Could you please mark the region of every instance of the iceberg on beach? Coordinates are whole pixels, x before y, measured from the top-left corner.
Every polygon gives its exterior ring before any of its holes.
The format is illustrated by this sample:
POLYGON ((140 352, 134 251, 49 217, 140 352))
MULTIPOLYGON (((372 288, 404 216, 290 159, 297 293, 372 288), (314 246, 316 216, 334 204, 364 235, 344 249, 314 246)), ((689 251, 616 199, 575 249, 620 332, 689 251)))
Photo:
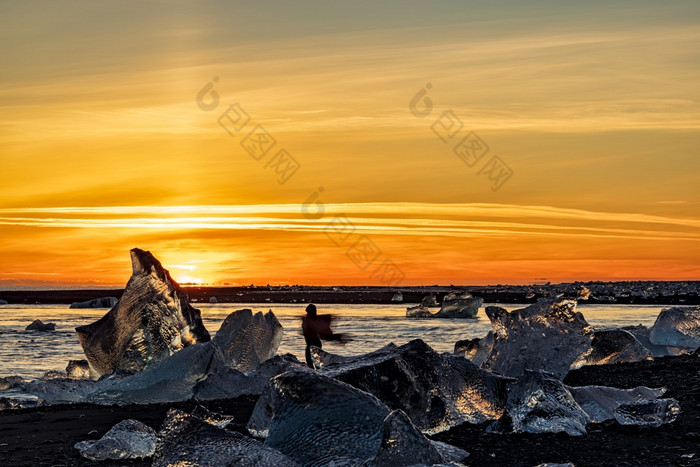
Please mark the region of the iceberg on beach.
POLYGON ((190 345, 209 341, 210 337, 201 320, 200 312, 190 305, 187 293, 171 278, 169 273, 151 253, 138 249, 131 249, 131 256, 133 273, 118 303, 103 317, 94 323, 75 328, 94 377, 98 377, 118 370, 131 371, 141 371, 190 345))
POLYGON ((650 340, 652 344, 659 345, 686 348, 692 351, 700 347, 700 306, 693 307, 675 307, 663 309, 658 316, 650 332, 650 340))
POLYGON ((634 362, 651 359, 652 355, 651 351, 645 348, 633 334, 628 331, 621 329, 595 331, 593 337, 590 350, 579 356, 576 361, 572 363, 571 369, 579 368, 585 365, 595 365, 634 362))
POLYGON ((653 389, 641 386, 631 389, 623 389, 600 386, 585 386, 581 387, 567 387, 576 401, 589 416, 591 422, 601 422, 613 419, 624 425, 636 425, 657 426, 675 421, 680 411, 680 407, 676 399, 658 399, 666 392, 665 388, 653 389))
POLYGON ((319 373, 333 378, 372 394, 393 410, 399 409, 406 413, 421 431, 432 434, 446 430, 464 422, 478 423, 499 418, 505 409, 507 379, 483 370, 462 357, 448 354, 439 354, 421 340, 417 339, 398 347, 389 346, 362 356, 323 366, 319 373))
POLYGON ((553 374, 558 378, 563 379, 576 359, 581 355, 589 351, 593 337, 593 329, 586 321, 581 313, 576 311, 576 301, 567 299, 540 299, 536 304, 509 312, 503 308, 490 306, 485 309, 493 327, 493 345, 482 367, 506 376, 517 377, 527 370, 542 370, 553 374))
POLYGON ((567 388, 557 377, 540 370, 527 370, 514 382, 508 386, 508 397, 506 410, 503 418, 489 427, 490 432, 504 432, 551 433, 564 432, 573 436, 586 435, 586 426, 590 419, 587 413, 581 408, 567 388))

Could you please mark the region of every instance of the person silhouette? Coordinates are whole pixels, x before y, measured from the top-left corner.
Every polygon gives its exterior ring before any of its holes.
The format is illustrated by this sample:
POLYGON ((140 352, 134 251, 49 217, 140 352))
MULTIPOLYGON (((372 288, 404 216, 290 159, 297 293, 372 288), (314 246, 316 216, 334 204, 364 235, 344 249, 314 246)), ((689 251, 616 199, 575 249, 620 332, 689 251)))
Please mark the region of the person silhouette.
POLYGON ((306 344, 305 356, 307 365, 311 368, 315 368, 311 358, 310 349, 311 345, 322 349, 322 340, 333 341, 338 341, 344 345, 349 339, 346 334, 334 333, 331 329, 332 314, 317 315, 317 307, 313 304, 309 304, 306 308, 306 316, 302 317, 302 330, 306 344))

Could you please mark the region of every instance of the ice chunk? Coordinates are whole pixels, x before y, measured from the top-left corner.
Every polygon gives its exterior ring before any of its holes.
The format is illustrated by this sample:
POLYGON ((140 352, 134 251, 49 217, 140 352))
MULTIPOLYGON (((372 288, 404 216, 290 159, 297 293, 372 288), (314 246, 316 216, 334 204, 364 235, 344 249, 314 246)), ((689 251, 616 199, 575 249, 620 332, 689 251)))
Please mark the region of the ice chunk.
POLYGON ((576 311, 576 301, 565 299, 540 299, 537 303, 524 308, 509 312, 502 308, 490 306, 486 308, 486 313, 492 323, 494 335, 492 349, 482 367, 507 376, 518 377, 525 369, 542 370, 551 373, 563 380, 572 363, 582 354, 590 350, 593 334, 593 330, 585 320, 582 314, 576 311))
POLYGON ((161 361, 145 370, 121 379, 100 381, 95 391, 88 395, 89 402, 103 404, 125 404, 136 403, 140 404, 172 402, 191 399, 195 385, 206 377, 215 355, 215 347, 206 342, 188 347, 167 359, 161 361))
POLYGON ((80 380, 65 378, 56 378, 54 379, 40 379, 24 383, 20 386, 23 392, 38 397, 39 401, 42 405, 50 405, 68 403, 84 402, 87 396, 96 389, 97 382, 90 380, 80 380))
POLYGON ((219 466, 223 465, 249 467, 259 466, 264 467, 292 467, 297 465, 293 460, 276 450, 258 441, 238 433, 219 428, 196 416, 187 414, 179 410, 171 409, 168 413, 159 435, 159 439, 153 461, 153 467, 177 466, 219 466))
POLYGON ((71 309, 82 308, 111 308, 115 306, 118 301, 117 297, 104 297, 87 301, 79 302, 73 302, 70 306, 71 309))
POLYGON ((412 307, 408 307, 406 313, 406 317, 413 318, 422 318, 433 317, 432 312, 426 307, 422 305, 412 307))
POLYGON ((593 336, 592 345, 589 351, 582 355, 572 364, 571 369, 579 368, 585 365, 595 365, 610 364, 641 361, 651 359, 651 352, 647 349, 636 339, 634 335, 627 331, 622 329, 607 330, 595 331, 593 336))
POLYGON ((392 303, 399 303, 403 302, 403 295, 401 291, 397 291, 393 296, 391 300, 392 303))
POLYGON ((620 405, 625 404, 644 404, 650 401, 654 401, 666 392, 665 388, 654 389, 641 386, 631 389, 623 389, 600 386, 584 386, 582 387, 568 387, 571 394, 582 409, 589 415, 591 422, 602 422, 607 420, 611 420, 616 418, 615 412, 620 405))
MULTIPOLYGON (((241 384, 237 388, 232 386, 228 392, 230 398, 237 391, 259 390, 269 378, 287 364, 282 360, 272 363, 257 375, 243 375, 243 371, 257 370, 259 364, 275 354, 281 340, 282 328, 273 312, 252 314, 251 310, 239 310, 231 313, 222 324, 214 339, 209 342, 192 345, 134 375, 113 381, 101 382, 97 391, 90 395, 89 401, 103 404, 152 403, 172 402, 190 399, 195 393, 195 386, 210 375, 219 372, 222 379, 241 384), (245 389, 242 384, 248 384, 250 389, 245 389)), ((211 382, 200 387, 200 398, 215 399, 227 396, 215 394, 217 377, 215 375, 211 382)))
POLYGON ((221 364, 244 372, 256 369, 264 361, 275 356, 283 335, 283 328, 271 310, 264 315, 261 311, 254 315, 250 309, 242 309, 229 314, 216 334, 212 342, 219 350, 216 364, 221 364))
POLYGON ((634 335, 637 340, 647 349, 650 351, 653 357, 660 357, 672 355, 678 355, 684 353, 683 349, 672 347, 652 344, 650 340, 650 335, 651 329, 648 328, 640 324, 641 325, 623 327, 622 329, 627 331, 634 335))
POLYGON ((434 316, 437 318, 475 318, 479 309, 483 303, 483 299, 478 297, 473 297, 469 294, 458 295, 451 293, 444 297, 441 308, 434 316))
POLYGON ((55 323, 43 323, 40 319, 35 320, 29 325, 24 329, 27 331, 40 331, 44 332, 49 331, 55 331, 56 327, 55 323))
POLYGON ((187 293, 171 278, 169 273, 151 253, 138 249, 132 249, 131 254, 133 273, 118 303, 104 316, 92 324, 76 328, 79 339, 95 377, 111 373, 117 370, 140 371, 192 344, 209 341, 210 337, 201 320, 200 312, 190 305, 187 293))
POLYGON ((458 355, 462 355, 480 368, 487 359, 493 345, 493 332, 489 331, 485 337, 459 341, 455 343, 454 353, 458 355))
POLYGON ((677 418, 680 413, 681 409, 677 400, 673 399, 658 399, 643 402, 625 403, 618 406, 614 412, 615 418, 621 425, 634 425, 658 427, 660 425, 673 422, 677 418))
POLYGON ((5 300, 0 299, 0 305, 6 305, 9 303, 5 300))
POLYGON ((659 345, 688 348, 694 350, 700 346, 700 306, 693 307, 675 307, 662 310, 657 318, 655 323, 651 330, 650 339, 653 344, 659 345))
POLYGON ((351 465, 384 466, 442 463, 464 457, 465 452, 449 445, 438 446, 432 443, 417 429, 402 411, 391 411, 373 396, 348 385, 313 372, 288 372, 272 379, 255 408, 249 423, 249 431, 268 435, 265 444, 288 455, 303 465, 351 465))
POLYGON ((478 423, 499 418, 505 409, 506 393, 506 379, 482 370, 462 357, 448 354, 439 354, 421 340, 415 340, 401 346, 371 353, 348 363, 329 366, 321 369, 321 373, 373 394, 393 410, 402 409, 420 430, 427 433, 436 433, 465 422, 478 423))
POLYGON ((244 373, 236 369, 225 367, 216 369, 207 376, 205 380, 197 384, 194 390, 195 397, 199 400, 207 400, 238 397, 242 395, 260 395, 269 379, 277 375, 294 369, 301 371, 312 371, 305 365, 301 364, 297 358, 290 354, 276 356, 262 363, 258 369, 244 373))
POLYGON ((586 434, 586 426, 589 421, 589 416, 578 404, 564 384, 554 376, 542 371, 525 370, 524 374, 515 382, 509 385, 506 416, 491 426, 488 430, 497 432, 504 431, 535 433, 551 433, 564 432, 573 436, 578 436, 586 434))
POLYGON ((75 444, 75 448, 79 450, 82 456, 93 461, 133 459, 143 458, 152 456, 155 450, 156 440, 157 435, 156 431, 139 421, 129 419, 118 423, 109 430, 99 441, 83 441, 75 444))

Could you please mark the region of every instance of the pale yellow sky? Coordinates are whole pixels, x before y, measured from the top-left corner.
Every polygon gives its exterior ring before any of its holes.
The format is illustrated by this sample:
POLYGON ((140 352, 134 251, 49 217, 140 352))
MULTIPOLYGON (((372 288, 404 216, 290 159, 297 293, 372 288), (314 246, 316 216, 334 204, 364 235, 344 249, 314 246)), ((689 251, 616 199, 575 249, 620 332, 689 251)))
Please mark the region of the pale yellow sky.
POLYGON ((0 205, 0 285, 122 284, 128 276, 128 248, 151 249, 176 276, 211 283, 381 283, 369 270, 388 259, 401 270, 403 283, 469 283, 621 278, 697 279, 700 268, 700 177, 699 33, 700 5, 690 1, 658 6, 655 2, 442 2, 434 6, 419 2, 358 2, 348 6, 333 2, 273 2, 274 8, 239 2, 38 2, 7 1, 0 6, 0 64, 0 165, 3 177, 0 205), (366 234, 382 253, 364 270, 347 257, 348 243, 337 247, 322 231, 338 214, 346 214, 356 229, 347 242, 366 234), (471 168, 452 151, 456 143, 473 130, 489 148, 488 154, 471 168), (240 141, 258 124, 278 142, 259 162, 246 152, 240 141), (217 122, 221 113, 237 102, 251 118, 245 129, 231 137, 217 122), (430 127, 448 109, 462 122, 462 131, 445 145, 430 127), (299 170, 283 185, 268 163, 283 148, 298 161, 299 170), (497 154, 513 174, 496 192, 482 169, 497 154), (409 101, 430 82, 431 113, 422 119, 410 112, 409 101), (299 208, 320 187, 326 212, 321 219, 307 219, 299 208), (215 109, 201 110, 194 96, 211 81, 220 99, 215 109), (186 213, 157 209, 164 206, 188 206, 186 213))

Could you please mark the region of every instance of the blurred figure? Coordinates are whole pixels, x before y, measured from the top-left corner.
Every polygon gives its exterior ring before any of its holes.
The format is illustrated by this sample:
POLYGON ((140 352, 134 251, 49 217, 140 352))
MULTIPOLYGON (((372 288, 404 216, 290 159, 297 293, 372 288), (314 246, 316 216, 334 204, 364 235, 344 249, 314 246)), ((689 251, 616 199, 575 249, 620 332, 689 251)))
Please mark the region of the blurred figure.
POLYGON ((302 317, 302 330, 306 343, 306 348, 305 355, 307 364, 310 368, 314 368, 313 362, 311 358, 310 349, 311 345, 322 349, 322 340, 333 341, 338 341, 344 345, 349 339, 347 335, 338 333, 333 333, 331 327, 332 315, 328 314, 324 315, 318 315, 316 306, 310 303, 306 308, 306 316, 302 317))

